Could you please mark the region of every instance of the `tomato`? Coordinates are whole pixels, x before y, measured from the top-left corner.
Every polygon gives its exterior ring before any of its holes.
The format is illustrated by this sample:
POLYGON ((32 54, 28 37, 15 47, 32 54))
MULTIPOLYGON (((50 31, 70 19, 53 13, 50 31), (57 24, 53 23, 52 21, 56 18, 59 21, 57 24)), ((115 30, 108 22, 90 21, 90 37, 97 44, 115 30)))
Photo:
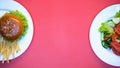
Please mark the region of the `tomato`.
POLYGON ((107 40, 111 37, 105 37, 104 40, 107 40))
POLYGON ((112 42, 110 44, 112 50, 115 54, 120 56, 120 43, 115 40, 120 36, 120 23, 116 25, 115 30, 116 31, 115 34, 112 35, 112 42))
POLYGON ((116 33, 112 35, 112 41, 116 41, 117 37, 118 39, 118 33, 117 35, 116 33))
POLYGON ((118 25, 117 23, 115 30, 118 35, 120 35, 120 22, 118 25))
POLYGON ((116 51, 115 48, 112 48, 112 50, 116 55, 120 56, 120 52, 116 51))
POLYGON ((120 56, 120 43, 116 42, 117 41, 112 41, 110 44, 112 49, 115 54, 120 56))

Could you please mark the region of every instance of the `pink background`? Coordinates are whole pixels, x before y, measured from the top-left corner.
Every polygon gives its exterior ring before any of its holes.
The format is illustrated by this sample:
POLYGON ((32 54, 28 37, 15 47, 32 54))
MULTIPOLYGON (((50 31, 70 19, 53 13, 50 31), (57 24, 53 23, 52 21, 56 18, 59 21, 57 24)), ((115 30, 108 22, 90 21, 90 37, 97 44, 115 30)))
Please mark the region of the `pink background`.
POLYGON ((114 67, 104 63, 96 56, 92 50, 89 40, 89 29, 92 22, 95 16, 103 9, 108 6, 115 4, 119 4, 120 2, 119 0, 74 0, 16 0, 20 3, 29 11, 33 19, 34 29, 34 36, 32 42, 30 46, 24 54, 17 58, 13 60, 12 60, 10 64, 4 64, 0 63, 0 68, 93 68, 91 67, 98 68, 114 68, 114 67))

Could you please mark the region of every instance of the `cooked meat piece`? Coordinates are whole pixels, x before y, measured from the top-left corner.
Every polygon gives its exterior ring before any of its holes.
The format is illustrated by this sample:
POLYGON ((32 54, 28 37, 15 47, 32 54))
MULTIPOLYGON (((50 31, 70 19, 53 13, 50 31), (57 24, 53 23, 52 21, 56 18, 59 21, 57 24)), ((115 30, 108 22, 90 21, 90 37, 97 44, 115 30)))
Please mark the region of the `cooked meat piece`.
POLYGON ((24 27, 23 28, 23 24, 21 20, 21 19, 18 18, 18 17, 11 14, 7 14, 3 16, 0 20, 0 32, 3 37, 8 40, 12 41, 18 39, 21 35, 23 31, 24 27))

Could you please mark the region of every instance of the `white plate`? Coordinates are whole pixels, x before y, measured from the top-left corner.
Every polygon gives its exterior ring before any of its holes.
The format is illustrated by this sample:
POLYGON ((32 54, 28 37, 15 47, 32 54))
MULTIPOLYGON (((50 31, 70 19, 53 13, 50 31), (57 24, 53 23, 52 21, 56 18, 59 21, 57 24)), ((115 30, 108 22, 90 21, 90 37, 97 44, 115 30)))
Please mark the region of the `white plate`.
POLYGON ((108 20, 115 15, 118 10, 120 10, 120 4, 114 4, 116 5, 112 5, 104 9, 96 16, 91 25, 90 32, 90 37, 89 35, 90 39, 91 46, 94 52, 97 56, 99 58, 104 62, 113 66, 120 66, 120 56, 115 55, 112 51, 113 50, 108 50, 104 48, 103 47, 101 43, 101 36, 99 31, 98 30, 98 29, 101 25, 101 23, 108 20))
MULTIPOLYGON (((18 2, 11 0, 0 0, 0 18, 3 14, 4 16, 4 12, 5 13, 12 10, 17 10, 21 12, 21 13, 25 15, 28 21, 29 28, 27 33, 19 42, 19 43, 21 50, 17 53, 15 54, 15 58, 19 56, 24 53, 29 46, 32 40, 33 34, 33 22, 31 17, 27 10, 20 4, 18 2)), ((14 59, 11 55, 10 58, 10 59, 14 59)), ((0 55, 0 60, 1 62, 2 58, 0 55)))

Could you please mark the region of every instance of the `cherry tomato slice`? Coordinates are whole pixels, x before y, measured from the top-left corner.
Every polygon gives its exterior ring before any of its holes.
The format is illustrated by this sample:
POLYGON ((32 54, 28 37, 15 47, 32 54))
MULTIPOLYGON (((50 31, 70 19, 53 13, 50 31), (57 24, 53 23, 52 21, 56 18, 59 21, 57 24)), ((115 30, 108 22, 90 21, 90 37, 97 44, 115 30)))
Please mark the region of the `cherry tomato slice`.
POLYGON ((117 35, 116 33, 112 35, 112 41, 116 41, 117 37, 118 39, 118 33, 117 35))
POLYGON ((115 48, 112 48, 112 50, 116 55, 120 56, 120 52, 116 51, 115 48))
POLYGON ((115 30, 118 35, 120 35, 120 22, 118 25, 117 23, 115 30))
POLYGON ((111 37, 105 37, 104 40, 107 40, 111 37))
POLYGON ((110 44, 112 49, 115 54, 120 56, 120 43, 116 42, 117 41, 112 41, 110 44))

